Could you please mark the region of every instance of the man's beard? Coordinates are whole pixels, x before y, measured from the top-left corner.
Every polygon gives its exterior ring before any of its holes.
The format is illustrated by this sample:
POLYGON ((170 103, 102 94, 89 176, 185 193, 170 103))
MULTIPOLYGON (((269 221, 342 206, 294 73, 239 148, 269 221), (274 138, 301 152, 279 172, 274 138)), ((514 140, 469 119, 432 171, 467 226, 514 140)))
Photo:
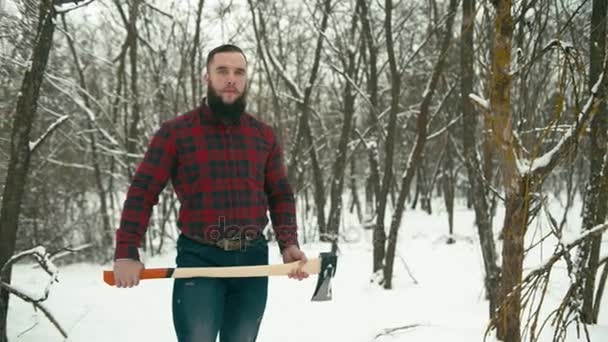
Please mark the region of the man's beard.
POLYGON ((213 116, 221 120, 229 123, 233 123, 237 122, 244 111, 246 106, 247 89, 245 88, 242 95, 237 98, 233 103, 229 104, 225 103, 219 95, 218 95, 210 84, 207 91, 207 100, 208 104, 211 109, 213 116))

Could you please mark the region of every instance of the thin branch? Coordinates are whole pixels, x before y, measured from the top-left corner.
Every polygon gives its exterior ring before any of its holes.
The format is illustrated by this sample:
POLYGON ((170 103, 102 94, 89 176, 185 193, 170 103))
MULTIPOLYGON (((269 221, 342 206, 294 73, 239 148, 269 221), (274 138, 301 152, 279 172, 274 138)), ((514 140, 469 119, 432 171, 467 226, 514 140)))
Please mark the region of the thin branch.
POLYGON ((0 287, 4 289, 8 292, 18 297, 23 300, 32 304, 36 309, 40 309, 49 320, 57 329, 61 333, 64 338, 68 338, 67 333, 64 329, 45 305, 38 300, 35 299, 6 283, 0 280, 0 287))
POLYGON ((422 325, 418 323, 416 324, 412 324, 396 327, 391 328, 387 328, 382 331, 375 336, 374 339, 378 339, 380 337, 393 334, 393 333, 404 330, 408 330, 422 325))
POLYGON ((34 141, 29 144, 30 153, 34 153, 34 152, 44 141, 49 136, 64 122, 70 117, 68 115, 64 115, 53 123, 47 129, 38 139, 34 141))

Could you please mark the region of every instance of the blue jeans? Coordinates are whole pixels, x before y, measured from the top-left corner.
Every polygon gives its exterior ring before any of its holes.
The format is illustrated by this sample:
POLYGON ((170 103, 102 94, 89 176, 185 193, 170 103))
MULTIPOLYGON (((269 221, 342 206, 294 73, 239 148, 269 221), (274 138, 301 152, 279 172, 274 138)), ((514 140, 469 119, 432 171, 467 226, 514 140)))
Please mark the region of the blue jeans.
MULTIPOLYGON (((203 278, 175 279, 173 290, 173 320, 176 333, 179 342, 215 342, 219 331, 220 342, 255 342, 266 305, 268 284, 268 277, 252 277, 250 278, 203 278)), ((214 246, 202 244, 180 235, 178 239, 176 263, 178 267, 240 266, 268 264, 268 247, 266 242, 263 238, 243 251, 225 251, 214 246)))

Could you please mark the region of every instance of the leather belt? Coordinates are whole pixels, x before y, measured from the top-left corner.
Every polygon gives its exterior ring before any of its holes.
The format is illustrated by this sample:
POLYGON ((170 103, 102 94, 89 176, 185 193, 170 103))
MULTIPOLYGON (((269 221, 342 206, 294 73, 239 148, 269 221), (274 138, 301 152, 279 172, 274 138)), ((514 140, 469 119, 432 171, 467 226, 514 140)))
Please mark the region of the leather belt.
POLYGON ((227 239, 226 238, 215 241, 200 241, 206 244, 211 245, 219 248, 225 251, 234 251, 239 250, 244 251, 251 246, 257 242, 262 240, 258 237, 252 239, 243 238, 243 239, 239 238, 227 239))

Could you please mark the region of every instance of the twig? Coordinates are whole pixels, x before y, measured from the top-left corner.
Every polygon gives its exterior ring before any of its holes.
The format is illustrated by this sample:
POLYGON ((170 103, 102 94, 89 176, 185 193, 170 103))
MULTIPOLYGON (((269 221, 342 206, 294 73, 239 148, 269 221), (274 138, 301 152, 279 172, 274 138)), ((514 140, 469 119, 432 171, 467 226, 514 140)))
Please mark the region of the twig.
POLYGON ((414 277, 410 270, 410 269, 407 264, 405 260, 400 253, 397 253, 398 256, 402 262, 408 274, 415 284, 417 285, 418 283, 417 279, 414 277))
POLYGON ((408 330, 422 325, 417 323, 418 324, 412 324, 396 327, 391 328, 387 328, 382 331, 375 336, 374 339, 377 339, 382 336, 390 335, 395 332, 403 330, 408 330))

